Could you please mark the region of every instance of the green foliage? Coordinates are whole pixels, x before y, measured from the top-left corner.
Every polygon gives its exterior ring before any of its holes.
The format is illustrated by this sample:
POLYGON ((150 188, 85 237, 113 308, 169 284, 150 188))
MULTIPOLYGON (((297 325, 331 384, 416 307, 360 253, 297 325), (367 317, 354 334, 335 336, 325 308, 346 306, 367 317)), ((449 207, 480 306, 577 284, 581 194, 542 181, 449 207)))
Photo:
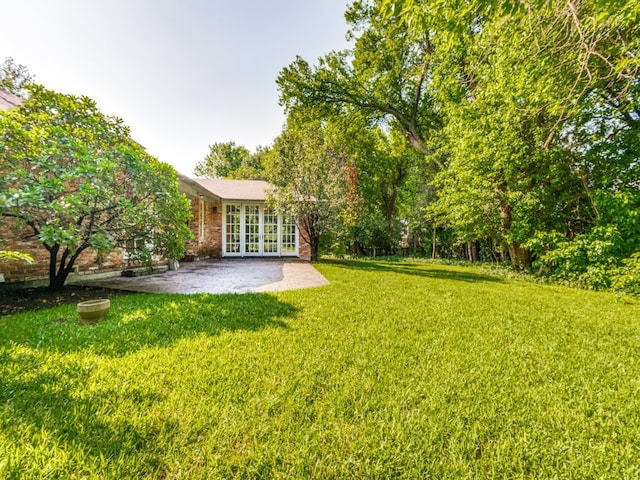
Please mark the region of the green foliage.
POLYGON ((541 268, 540 272, 548 275, 553 279, 579 283, 588 287, 598 289, 613 287, 618 290, 625 290, 631 293, 637 292, 637 286, 633 284, 637 279, 635 256, 640 249, 640 211, 638 207, 638 192, 627 190, 611 192, 599 191, 594 199, 594 204, 599 214, 597 219, 598 225, 586 232, 576 235, 570 239, 558 232, 540 233, 527 243, 537 255, 539 260, 534 264, 541 268))
MULTIPOLYGON (((350 26, 349 37, 354 40, 355 46, 351 50, 331 53, 321 58, 314 67, 299 57, 290 65, 282 70, 277 80, 280 91, 280 102, 290 114, 299 109, 314 109, 323 117, 344 113, 345 109, 353 108, 377 124, 386 126, 394 123, 406 136, 414 147, 426 153, 433 147, 431 135, 440 125, 441 113, 435 108, 429 82, 432 48, 429 36, 423 32, 409 31, 398 22, 380 17, 379 2, 357 1, 349 6, 345 16, 350 26)), ((437 156, 429 156, 430 161, 439 163, 437 156)))
POLYGON ((37 238, 50 255, 50 286, 61 289, 79 254, 90 247, 101 255, 132 239, 140 239, 153 244, 155 253, 178 259, 182 254, 185 239, 191 234, 186 224, 190 212, 187 199, 178 192, 178 179, 174 169, 148 155, 141 146, 130 138, 128 129, 119 119, 103 115, 90 98, 60 94, 36 85, 30 88, 30 98, 17 108, 0 115, 0 143, 3 159, 0 169, 0 216, 15 220, 17 226, 37 238))
POLYGON ((197 163, 194 169, 194 174, 201 177, 214 178, 249 179, 259 180, 263 179, 265 175, 262 160, 267 151, 265 148, 258 147, 255 153, 251 154, 248 149, 242 146, 237 146, 234 141, 224 143, 215 143, 210 146, 210 150, 205 159, 197 163))
POLYGON ((621 265, 614 269, 609 273, 611 290, 628 293, 640 296, 640 252, 638 252, 629 257, 630 258, 623 259, 621 265))
POLYGON ((621 237, 620 247, 620 257, 625 257, 637 251, 640 251, 640 190, 636 188, 625 188, 612 191, 602 190, 597 192, 594 197, 594 204, 598 212, 597 222, 599 226, 615 226, 621 237))
POLYGON ((357 135, 349 131, 345 134, 361 142, 360 148, 353 148, 357 178, 357 186, 360 208, 349 233, 355 246, 355 251, 367 254, 389 254, 397 251, 405 231, 406 220, 422 199, 424 178, 431 174, 425 166, 424 155, 409 146, 396 130, 386 133, 379 128, 365 126, 357 135))
POLYGON ((502 279, 480 273, 474 268, 422 262, 351 261, 318 264, 318 268, 332 283, 326 287, 264 295, 136 295, 113 298, 110 314, 94 327, 78 324, 74 305, 5 317, 0 324, 0 478, 187 478, 191 479, 242 478, 629 478, 639 477, 640 412, 639 383, 640 303, 635 299, 595 292, 502 279))
POLYGON ((610 287, 610 275, 616 267, 621 255, 621 248, 622 238, 617 228, 613 226, 597 227, 587 233, 578 235, 571 240, 567 240, 565 236, 557 232, 540 235, 530 242, 529 246, 538 253, 538 260, 535 264, 550 274, 553 279, 570 281, 596 289, 602 289, 610 287))
POLYGON ((290 119, 280 136, 275 140, 273 148, 266 160, 266 169, 268 180, 275 188, 269 194, 268 201, 279 211, 296 219, 300 228, 300 234, 311 247, 311 259, 317 261, 321 237, 334 229, 346 210, 350 192, 348 183, 349 159, 340 149, 328 141, 325 129, 321 122, 307 122, 290 119))
MULTIPOLYGON (((637 56, 640 34, 640 2, 498 2, 491 0, 457 1, 373 0, 354 2, 346 13, 353 50, 328 54, 313 67, 300 58, 283 70, 278 80, 282 102, 290 113, 303 108, 314 108, 321 117, 353 109, 391 131, 402 131, 416 149, 427 154, 427 162, 440 168, 423 176, 431 190, 428 205, 421 206, 431 226, 447 225, 462 242, 490 241, 498 250, 507 249, 515 268, 529 268, 533 253, 524 248, 539 232, 561 232, 567 240, 602 236, 592 228, 617 228, 623 250, 613 263, 638 250, 638 193, 640 137, 640 61, 637 56)), ((583 247, 564 249, 564 254, 583 252, 583 247)))

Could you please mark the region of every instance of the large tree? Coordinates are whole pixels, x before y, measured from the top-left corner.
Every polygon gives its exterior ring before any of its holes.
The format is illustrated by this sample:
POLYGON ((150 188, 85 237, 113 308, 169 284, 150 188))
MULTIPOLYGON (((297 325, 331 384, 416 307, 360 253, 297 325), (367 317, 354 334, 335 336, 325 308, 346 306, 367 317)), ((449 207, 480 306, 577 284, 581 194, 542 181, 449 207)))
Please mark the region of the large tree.
POLYGON ((402 136, 400 128, 383 129, 352 108, 346 111, 344 115, 336 115, 329 117, 325 124, 330 143, 339 146, 350 159, 351 179, 354 189, 354 194, 350 200, 349 213, 339 235, 349 250, 359 254, 392 253, 396 251, 404 229, 402 214, 406 214, 410 208, 409 203, 415 200, 412 185, 416 177, 421 177, 425 172, 423 155, 411 147, 402 136))
MULTIPOLYGON (((462 1, 382 0, 388 17, 412 30, 434 32, 434 96, 446 114, 443 144, 448 162, 438 179, 439 199, 432 211, 469 240, 488 235, 506 243, 515 266, 528 267, 531 258, 529 248, 537 237, 553 232, 569 240, 601 227, 617 230, 621 255, 628 255, 638 248, 638 231, 630 220, 640 204, 637 181, 640 176, 638 161, 640 64, 638 58, 640 1, 505 2, 488 0, 462 1)), ((537 254, 543 253, 538 242, 537 254)))
MULTIPOLYGON (((431 153, 433 149, 433 134, 441 127, 441 114, 435 106, 431 88, 433 45, 430 32, 407 29, 404 25, 381 15, 379 2, 357 1, 351 4, 345 15, 350 27, 349 36, 355 44, 352 50, 330 53, 318 60, 318 65, 311 65, 305 60, 299 57, 281 72, 277 80, 280 91, 280 100, 289 112, 299 108, 316 108, 320 114, 341 112, 345 107, 356 108, 374 122, 386 127, 393 121, 415 148, 424 153, 431 153)), ((437 164, 442 164, 439 156, 431 155, 430 160, 437 164)))
POLYGON ((152 246, 155 252, 173 258, 179 258, 184 250, 184 240, 191 234, 186 224, 190 214, 188 200, 178 192, 178 179, 174 169, 147 154, 144 149, 130 138, 128 129, 119 119, 102 114, 92 99, 56 93, 39 86, 30 87, 30 98, 18 107, 0 115, 0 216, 14 221, 21 232, 27 231, 29 237, 36 238, 49 253, 49 282, 52 289, 62 288, 79 255, 89 247, 103 254, 133 239, 152 246))
POLYGON ((528 268, 534 254, 543 254, 540 248, 530 249, 540 233, 556 231, 569 240, 600 226, 618 231, 621 251, 631 254, 638 246, 635 221, 627 221, 640 204, 638 185, 639 92, 640 0, 597 2, 582 0, 560 2, 475 0, 363 0, 353 2, 346 14, 355 44, 353 50, 328 54, 314 66, 299 58, 278 76, 282 101, 289 113, 301 108, 316 108, 322 119, 347 107, 357 109, 387 130, 400 127, 414 147, 440 168, 435 180, 429 175, 423 181, 433 189, 432 222, 441 222, 455 229, 460 242, 491 238, 493 245, 505 245, 516 268, 528 268))
POLYGON ((268 179, 275 188, 269 195, 269 201, 279 211, 295 219, 304 239, 311 247, 311 261, 317 261, 321 236, 332 230, 338 222, 348 200, 350 191, 349 174, 351 170, 349 161, 340 148, 328 142, 324 125, 319 121, 300 121, 290 118, 280 136, 275 140, 273 148, 268 156, 266 168, 268 179))

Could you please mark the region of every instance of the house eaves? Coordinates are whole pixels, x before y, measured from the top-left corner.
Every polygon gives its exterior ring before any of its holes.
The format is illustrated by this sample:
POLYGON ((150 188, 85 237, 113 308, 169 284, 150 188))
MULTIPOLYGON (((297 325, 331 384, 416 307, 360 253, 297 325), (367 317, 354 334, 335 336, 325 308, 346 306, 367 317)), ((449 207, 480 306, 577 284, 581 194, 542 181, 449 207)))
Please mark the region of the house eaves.
POLYGON ((196 178, 191 180, 201 187, 224 201, 261 202, 266 202, 268 191, 273 188, 268 182, 259 180, 242 180, 212 179, 196 178))

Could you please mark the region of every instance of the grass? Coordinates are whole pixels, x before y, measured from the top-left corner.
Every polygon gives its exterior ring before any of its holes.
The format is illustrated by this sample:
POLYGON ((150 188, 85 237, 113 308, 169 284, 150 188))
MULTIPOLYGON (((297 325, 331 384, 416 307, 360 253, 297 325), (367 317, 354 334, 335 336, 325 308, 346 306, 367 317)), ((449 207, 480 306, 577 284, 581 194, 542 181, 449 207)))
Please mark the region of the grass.
POLYGON ((77 324, 73 305, 0 318, 0 478, 322 478, 639 478, 640 470, 640 301, 609 294, 496 278, 470 268, 415 262, 350 261, 320 263, 317 268, 331 280, 331 286, 272 294, 219 295, 136 295, 112 299, 112 313, 94 328, 77 324))

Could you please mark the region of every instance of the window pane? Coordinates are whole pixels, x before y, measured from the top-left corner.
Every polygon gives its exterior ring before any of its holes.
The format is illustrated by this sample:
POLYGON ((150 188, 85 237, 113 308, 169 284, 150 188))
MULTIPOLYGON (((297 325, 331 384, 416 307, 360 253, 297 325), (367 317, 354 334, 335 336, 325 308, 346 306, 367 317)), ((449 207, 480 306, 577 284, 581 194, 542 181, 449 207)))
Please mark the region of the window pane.
POLYGON ((225 241, 226 247, 225 249, 226 253, 240 253, 240 230, 241 226, 240 223, 240 208, 236 205, 226 205, 225 209, 226 223, 226 236, 225 241))
POLYGON ((282 234, 281 241, 281 253, 284 254, 296 254, 296 226, 294 221, 292 217, 287 215, 288 216, 283 216, 282 234))

